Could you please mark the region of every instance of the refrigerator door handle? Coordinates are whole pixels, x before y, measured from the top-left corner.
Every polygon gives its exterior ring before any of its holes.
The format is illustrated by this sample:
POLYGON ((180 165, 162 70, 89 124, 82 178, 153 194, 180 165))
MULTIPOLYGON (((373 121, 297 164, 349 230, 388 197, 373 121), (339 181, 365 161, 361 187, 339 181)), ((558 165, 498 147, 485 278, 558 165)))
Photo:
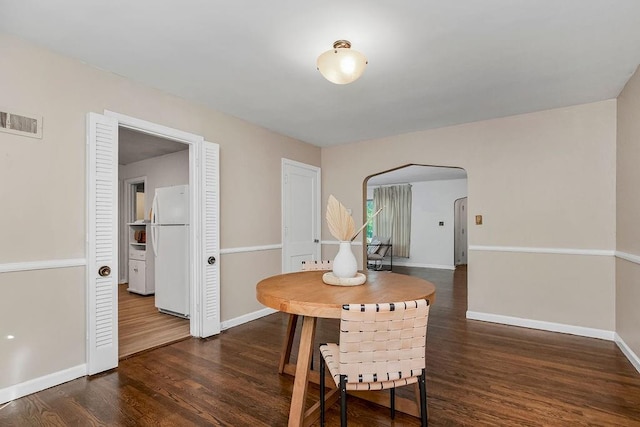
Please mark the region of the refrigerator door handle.
POLYGON ((154 196, 152 203, 152 206, 151 211, 152 209, 151 218, 151 223, 152 225, 157 224, 157 219, 156 221, 158 209, 158 196, 157 192, 154 196))
POLYGON ((158 257, 157 242, 158 238, 157 234, 158 232, 157 228, 158 228, 156 219, 157 217, 157 193, 156 193, 153 200, 152 205, 151 228, 151 240, 154 256, 158 257))
POLYGON ((154 256, 157 257, 158 255, 158 248, 157 250, 158 242, 158 234, 157 236, 158 230, 158 226, 156 225, 151 225, 151 240, 154 256))

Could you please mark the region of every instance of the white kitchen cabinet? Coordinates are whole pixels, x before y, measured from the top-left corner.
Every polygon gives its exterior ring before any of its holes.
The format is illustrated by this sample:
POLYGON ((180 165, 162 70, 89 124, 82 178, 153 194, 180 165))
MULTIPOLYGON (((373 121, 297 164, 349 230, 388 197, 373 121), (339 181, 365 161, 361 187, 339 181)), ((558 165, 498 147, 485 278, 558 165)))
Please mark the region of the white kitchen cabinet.
POLYGON ((147 240, 150 236, 150 227, 148 223, 128 223, 129 231, 129 257, 128 261, 129 267, 129 274, 128 291, 143 295, 149 295, 154 294, 155 290, 154 281, 154 272, 153 257, 149 256, 149 252, 147 249, 147 240))
POLYGON ((147 294, 146 289, 146 279, 145 268, 146 262, 137 260, 129 259, 129 286, 128 291, 137 293, 142 294, 147 294))

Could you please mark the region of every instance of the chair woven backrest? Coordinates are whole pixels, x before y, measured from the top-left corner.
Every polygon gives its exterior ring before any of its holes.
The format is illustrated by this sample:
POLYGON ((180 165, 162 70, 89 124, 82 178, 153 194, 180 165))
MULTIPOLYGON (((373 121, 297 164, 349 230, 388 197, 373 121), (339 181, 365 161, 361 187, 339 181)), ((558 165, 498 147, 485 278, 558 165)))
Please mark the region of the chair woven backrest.
POLYGON ((302 261, 302 266, 301 270, 303 271, 332 270, 332 260, 322 260, 320 261, 302 261))
POLYGON ((420 375, 426 364, 425 359, 426 334, 429 309, 429 301, 423 300, 378 304, 344 304, 341 315, 339 347, 340 351, 340 374, 347 375, 347 383, 386 381, 420 375))

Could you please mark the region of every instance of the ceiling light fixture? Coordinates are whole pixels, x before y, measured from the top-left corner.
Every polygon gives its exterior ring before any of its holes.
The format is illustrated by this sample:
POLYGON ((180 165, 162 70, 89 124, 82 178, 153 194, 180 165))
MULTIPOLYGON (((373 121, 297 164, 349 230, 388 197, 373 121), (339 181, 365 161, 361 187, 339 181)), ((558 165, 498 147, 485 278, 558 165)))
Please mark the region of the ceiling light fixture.
POLYGON ((348 84, 358 79, 363 73, 368 62, 365 56, 361 53, 351 49, 351 42, 344 40, 338 40, 333 45, 333 49, 327 51, 321 54, 317 60, 317 68, 324 77, 331 82, 337 84, 348 84))

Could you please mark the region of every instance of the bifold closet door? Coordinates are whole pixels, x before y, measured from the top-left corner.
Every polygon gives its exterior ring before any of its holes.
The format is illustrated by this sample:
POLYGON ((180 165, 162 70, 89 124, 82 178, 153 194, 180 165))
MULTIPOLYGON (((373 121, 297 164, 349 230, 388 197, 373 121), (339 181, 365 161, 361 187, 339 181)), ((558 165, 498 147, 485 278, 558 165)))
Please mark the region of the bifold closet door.
POLYGON ((117 187, 118 125, 117 120, 90 112, 87 118, 87 236, 87 307, 88 313, 87 372, 91 375, 116 367, 118 363, 117 297, 118 269, 118 194, 117 187))

